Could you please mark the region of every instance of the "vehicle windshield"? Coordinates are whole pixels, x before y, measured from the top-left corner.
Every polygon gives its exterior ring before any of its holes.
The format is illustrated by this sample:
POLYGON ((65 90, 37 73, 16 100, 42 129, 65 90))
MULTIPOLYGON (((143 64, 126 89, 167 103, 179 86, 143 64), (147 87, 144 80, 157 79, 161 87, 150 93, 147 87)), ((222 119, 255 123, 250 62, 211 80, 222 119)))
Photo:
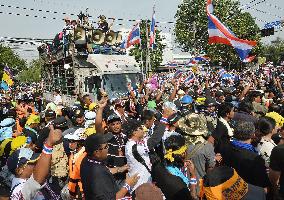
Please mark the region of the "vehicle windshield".
POLYGON ((127 96, 128 91, 127 87, 127 83, 130 82, 131 82, 132 87, 134 87, 139 83, 141 78, 141 74, 139 73, 133 73, 131 74, 109 74, 103 75, 103 85, 105 90, 108 94, 110 98, 117 98, 123 96, 127 96))

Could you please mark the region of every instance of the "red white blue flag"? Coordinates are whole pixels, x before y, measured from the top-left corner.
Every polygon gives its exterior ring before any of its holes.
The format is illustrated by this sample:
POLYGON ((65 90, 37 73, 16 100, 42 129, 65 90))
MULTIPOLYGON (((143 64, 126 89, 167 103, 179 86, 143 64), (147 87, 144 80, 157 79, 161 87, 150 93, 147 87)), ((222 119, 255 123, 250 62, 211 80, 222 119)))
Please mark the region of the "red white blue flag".
POLYGON ((121 48, 125 49, 131 47, 133 45, 137 44, 141 44, 140 29, 140 22, 138 22, 133 28, 126 39, 123 41, 120 47, 121 48))
POLYGON ((246 63, 252 62, 255 58, 257 56, 253 55, 255 56, 250 56, 244 59, 243 62, 246 63))
POLYGON ((206 9, 209 22, 208 23, 209 43, 210 44, 219 43, 227 45, 234 47, 239 56, 242 61, 247 58, 248 54, 257 43, 256 41, 252 41, 241 39, 235 36, 233 32, 222 23, 217 17, 213 15, 213 9, 212 0, 207 0, 207 4, 206 9))
POLYGON ((152 48, 154 48, 156 32, 155 27, 155 22, 156 24, 155 17, 155 7, 153 7, 153 12, 151 24, 150 31, 150 40, 149 44, 150 48, 154 49, 152 48))
POLYGON ((190 72, 188 76, 184 81, 184 84, 189 84, 193 82, 194 82, 195 78, 195 76, 193 72, 190 72))

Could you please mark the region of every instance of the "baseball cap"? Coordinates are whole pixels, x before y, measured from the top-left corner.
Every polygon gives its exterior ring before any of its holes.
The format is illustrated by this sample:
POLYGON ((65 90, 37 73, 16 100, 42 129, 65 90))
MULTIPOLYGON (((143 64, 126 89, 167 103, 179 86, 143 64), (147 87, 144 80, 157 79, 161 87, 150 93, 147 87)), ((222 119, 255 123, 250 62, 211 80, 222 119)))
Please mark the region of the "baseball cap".
POLYGON ((53 119, 53 124, 55 129, 62 129, 60 130, 65 129, 69 128, 68 127, 67 120, 66 121, 65 117, 61 116, 62 117, 59 117, 54 120, 53 119))
POLYGON ((109 143, 108 142, 112 139, 113 135, 110 133, 105 134, 99 133, 95 134, 94 134, 87 137, 85 141, 85 149, 88 154, 91 154, 99 148, 101 144, 109 143))
POLYGON ((93 110, 98 106, 97 103, 94 102, 89 105, 89 110, 93 111, 91 110, 93 110))
POLYGON ((15 120, 12 118, 5 118, 5 119, 1 121, 0 126, 3 127, 10 127, 15 125, 15 120))
POLYGON ((72 133, 74 133, 76 130, 76 128, 69 128, 67 129, 62 132, 62 136, 64 137, 69 134, 72 133))
POLYGON ((27 120, 26 125, 37 124, 41 123, 40 122, 40 116, 33 114, 31 114, 27 120))
POLYGON ((96 116, 96 112, 90 111, 89 111, 85 113, 85 119, 88 120, 95 120, 96 116))
POLYGON ((180 90, 176 93, 179 95, 184 95, 186 93, 182 90, 180 90))
POLYGON ((165 102, 163 105, 163 109, 168 108, 173 109, 171 110, 177 111, 177 109, 176 105, 172 102, 165 102))
POLYGON ((85 140, 87 136, 85 133, 85 129, 83 128, 79 128, 73 131, 71 131, 63 137, 65 138, 65 139, 78 141, 83 140, 85 140))
POLYGON ((51 118, 55 118, 56 116, 56 115, 55 111, 51 110, 47 110, 45 113, 45 117, 51 118))
POLYGON ((35 144, 38 138, 38 134, 37 131, 33 130, 35 129, 24 128, 23 131, 23 135, 28 138, 30 138, 31 142, 33 142, 35 144))
POLYGON ((35 163, 39 158, 40 154, 38 153, 34 153, 31 149, 27 148, 21 148, 12 153, 10 157, 8 158, 7 163, 8 168, 11 173, 15 174, 17 172, 15 172, 17 168, 26 164, 31 163, 35 163))
POLYGON ((180 118, 181 120, 181 115, 177 113, 175 113, 171 115, 168 117, 168 123, 171 125, 175 124, 180 118))
POLYGON ((188 95, 186 95, 182 97, 181 102, 183 104, 191 104, 193 101, 192 97, 188 95))
POLYGON ((91 126, 90 125, 95 123, 96 113, 97 112, 89 111, 86 113, 85 114, 85 127, 91 126))
POLYGON ((107 119, 107 123, 111 123, 117 121, 121 121, 121 118, 116 114, 111 114, 107 119))

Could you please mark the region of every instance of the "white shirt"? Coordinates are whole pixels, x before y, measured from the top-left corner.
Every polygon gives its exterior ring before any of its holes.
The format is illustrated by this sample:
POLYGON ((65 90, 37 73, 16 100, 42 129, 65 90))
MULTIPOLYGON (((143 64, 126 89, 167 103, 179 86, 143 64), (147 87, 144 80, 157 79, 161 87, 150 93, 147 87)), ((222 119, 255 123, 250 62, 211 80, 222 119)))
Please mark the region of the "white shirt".
POLYGON ((45 184, 41 186, 39 183, 34 180, 33 176, 32 176, 28 179, 14 178, 12 182, 12 186, 11 189, 13 189, 12 193, 10 197, 11 200, 45 200, 44 196, 43 195, 40 191, 45 185, 45 184))
POLYGON ((257 149, 262 157, 265 161, 266 162, 266 166, 269 166, 270 161, 270 157, 272 150, 275 146, 277 146, 271 138, 269 141, 269 139, 262 137, 257 147, 257 149))
MULTIPOLYGON (((129 170, 129 176, 133 176, 134 174, 138 173, 139 179, 135 186, 133 187, 133 191, 134 190, 141 185, 145 183, 149 183, 152 182, 151 174, 148 171, 145 166, 136 160, 133 155, 132 151, 132 147, 136 142, 132 140, 130 140, 126 143, 125 150, 125 154, 127 159, 127 163, 130 169, 129 170)), ((137 150, 138 152, 145 161, 145 162, 149 169, 151 169, 151 164, 148 152, 149 152, 147 145, 147 140, 145 139, 141 142, 137 143, 137 144, 137 150)))
POLYGON ((62 102, 62 98, 58 93, 54 98, 54 103, 57 105, 62 104, 63 100, 62 102))

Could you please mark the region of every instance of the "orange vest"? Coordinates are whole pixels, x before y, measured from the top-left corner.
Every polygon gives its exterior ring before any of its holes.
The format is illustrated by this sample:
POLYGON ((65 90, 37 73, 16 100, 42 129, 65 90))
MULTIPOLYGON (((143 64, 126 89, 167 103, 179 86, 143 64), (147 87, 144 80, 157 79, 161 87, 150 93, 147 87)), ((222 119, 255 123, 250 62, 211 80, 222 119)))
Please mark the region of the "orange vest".
POLYGON ((74 197, 78 197, 83 196, 83 189, 81 181, 80 172, 80 166, 83 159, 87 154, 84 149, 81 149, 78 153, 74 155, 73 152, 70 156, 69 161, 69 178, 68 187, 70 195, 74 197))

